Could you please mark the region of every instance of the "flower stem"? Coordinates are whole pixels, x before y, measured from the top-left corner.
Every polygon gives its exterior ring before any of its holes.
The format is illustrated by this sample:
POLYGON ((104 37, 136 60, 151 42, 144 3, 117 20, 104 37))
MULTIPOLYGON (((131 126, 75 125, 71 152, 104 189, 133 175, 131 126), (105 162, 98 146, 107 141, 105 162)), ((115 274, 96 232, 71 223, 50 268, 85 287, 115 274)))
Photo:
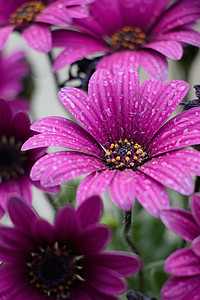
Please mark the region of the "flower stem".
MULTIPOLYGON (((125 240, 134 253, 135 253, 140 256, 141 256, 137 248, 133 242, 130 236, 130 232, 132 221, 132 212, 130 211, 125 211, 124 214, 124 221, 123 236, 125 240)), ((144 291, 143 274, 142 270, 141 269, 139 273, 140 289, 143 293, 144 291)))

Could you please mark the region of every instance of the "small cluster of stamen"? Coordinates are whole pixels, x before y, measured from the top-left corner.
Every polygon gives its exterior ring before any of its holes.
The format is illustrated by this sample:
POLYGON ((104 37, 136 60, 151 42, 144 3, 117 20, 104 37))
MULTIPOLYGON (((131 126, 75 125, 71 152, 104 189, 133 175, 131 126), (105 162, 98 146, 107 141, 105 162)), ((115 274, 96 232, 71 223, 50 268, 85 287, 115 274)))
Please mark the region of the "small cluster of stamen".
POLYGON ((19 24, 17 25, 29 23, 33 21, 45 8, 45 5, 40 1, 29 1, 25 3, 24 3, 19 7, 17 8, 15 12, 10 15, 10 23, 13 24, 19 24))
POLYGON ((143 32, 142 32, 141 28, 137 27, 134 28, 130 26, 125 26, 119 31, 112 35, 111 40, 111 46, 114 50, 118 50, 117 51, 126 49, 133 50, 138 50, 146 41, 146 34, 143 32))
POLYGON ((21 151, 20 149, 23 143, 22 141, 16 141, 14 137, 13 136, 7 137, 3 135, 0 139, 0 182, 18 178, 19 176, 24 174, 25 172, 26 164, 28 159, 26 151, 21 151))
POLYGON ((65 246, 60 246, 56 241, 52 246, 48 245, 44 248, 40 247, 37 251, 31 253, 31 260, 27 263, 29 278, 30 276, 30 283, 34 285, 42 294, 49 296, 55 296, 61 299, 68 299, 70 296, 70 289, 73 284, 78 277, 78 270, 77 257, 70 252, 72 251, 65 246))
POLYGON ((142 165, 146 160, 147 158, 147 153, 142 149, 141 145, 138 144, 133 142, 129 142, 126 138, 124 141, 120 140, 116 143, 111 143, 110 148, 106 150, 105 159, 106 164, 108 165, 110 169, 116 169, 121 171, 127 168, 130 169, 136 170, 138 166, 142 165))

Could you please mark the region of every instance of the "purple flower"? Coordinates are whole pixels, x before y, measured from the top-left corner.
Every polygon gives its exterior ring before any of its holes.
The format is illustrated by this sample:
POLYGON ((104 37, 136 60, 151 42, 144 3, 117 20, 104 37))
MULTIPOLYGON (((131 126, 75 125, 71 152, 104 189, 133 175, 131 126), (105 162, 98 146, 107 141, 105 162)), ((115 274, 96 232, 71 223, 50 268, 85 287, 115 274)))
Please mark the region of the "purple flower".
POLYGON ((23 195, 27 202, 30 203, 32 199, 31 183, 39 188, 51 193, 56 193, 60 190, 58 187, 47 189, 40 186, 39 182, 32 181, 29 176, 31 168, 35 161, 40 158, 46 153, 46 149, 42 148, 25 152, 20 150, 22 143, 36 133, 30 130, 30 121, 27 114, 20 112, 13 114, 10 107, 6 101, 0 99, 0 217, 7 208, 7 203, 12 194, 19 194, 23 195))
POLYGON ((23 299, 36 300, 43 300, 47 299, 52 300, 60 299, 81 300, 91 299, 100 300, 117 300, 116 295, 123 293, 127 287, 123 277, 130 275, 138 271, 141 267, 141 263, 138 256, 127 252, 117 251, 102 251, 109 241, 110 233, 108 226, 98 224, 99 219, 102 211, 102 204, 101 199, 97 196, 93 196, 82 204, 76 211, 70 206, 65 207, 57 213, 54 225, 38 217, 30 207, 20 199, 12 198, 9 203, 8 210, 11 219, 14 224, 14 228, 0 227, 0 258, 4 263, 0 268, 0 298, 10 300, 19 300, 23 299))
POLYGON ((4 53, 0 52, 0 97, 5 98, 8 100, 13 100, 23 89, 23 81, 24 77, 28 74, 29 70, 29 66, 25 60, 25 56, 23 51, 16 51, 9 55, 5 55, 4 53))
POLYGON ((73 18, 80 18, 88 16, 88 12, 83 5, 95 1, 93 0, 43 0, 39 1, 37 0, 33 1, 27 0, 18 0, 12 1, 0 0, 0 49, 3 48, 9 36, 14 29, 21 31, 28 45, 32 48, 40 52, 49 52, 52 47, 52 39, 51 32, 49 28, 50 25, 63 26, 65 27, 71 24, 73 18))
POLYGON ((160 1, 156 0, 142 0, 138 1, 134 0, 97 0, 89 5, 90 15, 84 19, 74 20, 72 30, 59 30, 53 32, 53 47, 65 47, 65 49, 56 59, 54 65, 54 71, 58 71, 59 69, 91 54, 102 52, 108 54, 101 59, 97 67, 100 69, 104 68, 114 73, 121 67, 130 67, 137 68, 139 64, 151 75, 165 81, 167 73, 167 64, 166 57, 176 60, 180 59, 183 54, 183 43, 200 46, 200 34, 193 29, 195 23, 200 17, 200 0, 177 0, 173 1, 167 0, 160 1))
POLYGON ((161 295, 162 293, 163 300, 196 300, 200 299, 200 229, 200 193, 195 193, 190 199, 190 204, 191 212, 187 211, 183 209, 177 208, 164 209, 161 213, 161 218, 164 224, 185 240, 191 243, 191 247, 183 248, 176 251, 170 255, 167 259, 165 263, 165 271, 174 276, 166 282, 162 288, 161 295))
POLYGON ((41 134, 33 136, 22 146, 23 150, 40 147, 51 146, 56 146, 74 149, 76 151, 62 151, 49 154, 37 161, 31 170, 31 179, 40 181, 43 186, 48 187, 57 185, 83 174, 92 173, 82 181, 77 192, 78 203, 82 203, 88 197, 95 194, 101 195, 108 187, 111 198, 119 208, 129 211, 133 206, 135 198, 152 214, 158 218, 160 209, 169 206, 169 198, 163 185, 189 196, 193 192, 194 186, 190 173, 200 174, 200 153, 194 150, 181 148, 200 143, 199 123, 200 119, 200 107, 182 113, 166 122, 172 113, 187 93, 189 86, 185 81, 172 81, 165 84, 161 81, 153 78, 146 80, 140 88, 138 73, 130 69, 121 69, 114 78, 107 70, 99 70, 94 73, 89 82, 88 96, 82 91, 72 87, 63 88, 59 93, 59 98, 62 103, 79 122, 83 127, 65 118, 59 117, 47 117, 35 122, 31 128, 41 134))

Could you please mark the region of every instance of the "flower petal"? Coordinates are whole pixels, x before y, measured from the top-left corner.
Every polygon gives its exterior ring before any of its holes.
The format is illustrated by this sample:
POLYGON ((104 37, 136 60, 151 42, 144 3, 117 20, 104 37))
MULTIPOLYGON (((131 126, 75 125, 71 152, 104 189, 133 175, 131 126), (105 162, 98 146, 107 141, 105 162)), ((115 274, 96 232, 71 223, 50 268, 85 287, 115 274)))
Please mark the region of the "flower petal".
POLYGON ((199 235, 200 235, 200 228, 196 223, 191 213, 188 211, 182 209, 176 208, 168 208, 170 209, 166 209, 162 210, 160 216, 163 223, 174 232, 180 236, 185 240, 191 242, 199 235))
POLYGON ((73 151, 60 151, 62 152, 57 152, 46 155, 37 161, 33 167, 30 175, 33 180, 41 180, 41 184, 45 187, 49 187, 58 185, 64 182, 84 174, 105 169, 106 167, 100 160, 94 157, 81 153, 73 151))
POLYGON ((125 281, 120 278, 118 273, 113 270, 108 269, 104 267, 91 266, 87 268, 87 271, 84 277, 88 280, 89 280, 91 285, 100 292, 107 295, 120 294, 124 292, 126 287, 125 281))
POLYGON ((103 43, 96 39, 81 33, 75 31, 63 30, 57 30, 52 33, 53 43, 53 47, 65 47, 65 50, 60 53, 54 61, 53 67, 53 71, 56 72, 62 68, 73 63, 78 60, 83 58, 89 55, 90 54, 101 52, 108 52, 109 50, 103 43))
POLYGON ((9 25, 8 26, 4 26, 0 28, 0 50, 2 50, 4 46, 7 41, 8 38, 13 30, 14 30, 15 26, 9 25))
POLYGON ((200 108, 195 108, 181 113, 173 118, 163 125, 160 129, 155 135, 146 150, 148 153, 150 150, 152 156, 156 155, 188 146, 195 145, 200 143, 200 130, 198 130, 198 125, 200 121, 200 108))
POLYGON ((87 176, 80 184, 77 191, 77 202, 80 204, 84 202, 87 198, 94 195, 98 195, 100 196, 104 193, 106 189, 109 185, 115 173, 115 171, 107 169, 102 172, 94 172, 87 176))
POLYGON ((183 30, 178 30, 166 33, 164 35, 156 37, 156 40, 174 40, 180 42, 189 43, 187 44, 193 45, 199 47, 200 47, 200 33, 193 30, 185 30, 181 29, 183 30))
POLYGON ((189 248, 184 248, 176 251, 171 254, 167 259, 165 263, 165 271, 170 274, 177 276, 190 276, 199 275, 200 273, 200 258, 189 248))
POLYGON ((188 299, 195 300, 195 298, 191 299, 190 295, 193 291, 198 289, 200 284, 200 276, 192 276, 190 277, 173 277, 170 279, 166 281, 161 290, 162 299, 165 300, 184 300, 188 299))
POLYGON ((105 225, 93 224, 91 225, 86 227, 81 231, 80 232, 76 241, 76 245, 74 242, 73 248, 75 252, 76 253, 81 255, 86 254, 95 253, 101 251, 107 244, 110 238, 111 233, 109 227, 105 225))
POLYGON ((152 178, 140 172, 136 172, 134 173, 135 181, 136 197, 138 201, 147 211, 155 217, 159 217, 160 215, 160 210, 169 206, 170 204, 168 195, 165 189, 160 183, 156 181, 152 178))
POLYGON ((192 195, 190 199, 190 205, 192 213, 193 216, 195 220, 199 227, 200 227, 200 193, 196 193, 192 195))
POLYGON ((144 81, 141 86, 140 91, 140 104, 137 108, 137 120, 138 132, 136 136, 136 140, 143 145, 147 145, 154 135, 167 120, 185 96, 189 88, 189 84, 183 81, 175 80, 165 84, 162 81, 151 78, 144 81), (143 129, 141 133, 141 128, 143 129))
POLYGON ((68 206, 57 212, 55 223, 55 225, 56 235, 60 242, 65 243, 69 240, 73 242, 76 238, 78 234, 79 229, 79 225, 78 218, 77 218, 75 210, 71 207, 68 206))
POLYGON ((65 118, 59 117, 47 117, 36 121, 32 124, 31 129, 38 132, 40 132, 43 134, 33 136, 22 146, 22 150, 27 150, 33 148, 45 147, 50 146, 56 146, 75 149, 78 150, 95 155, 99 155, 101 156, 105 154, 102 149, 95 139, 85 130, 80 126, 74 122, 65 118))
POLYGON ((166 60, 165 56, 155 51, 148 49, 150 50, 147 50, 143 49, 145 50, 140 50, 138 53, 139 59, 139 63, 151 76, 159 79, 165 81, 167 76, 168 66, 167 60, 166 60))
POLYGON ((21 228, 21 230, 24 230, 30 232, 33 224, 38 221, 38 216, 23 199, 22 197, 11 197, 8 203, 8 210, 9 216, 13 224, 17 227, 21 228))
POLYGON ((196 253, 194 254, 198 255, 199 260, 200 258, 200 236, 199 236, 195 238, 192 243, 192 250, 196 253))
POLYGON ((91 266, 89 265, 98 266, 102 266, 114 270, 120 274, 122 276, 127 276, 132 274, 135 273, 140 270, 141 266, 141 262, 139 256, 127 252, 121 251, 107 251, 103 253, 94 254, 90 254, 89 256, 84 257, 84 258, 81 263, 82 264, 86 266, 91 266))
POLYGON ((146 49, 148 48, 157 51, 162 54, 170 58, 175 60, 179 60, 182 57, 183 53, 183 48, 180 43, 179 43, 175 41, 170 41, 167 40, 163 41, 159 41, 151 42, 147 44, 145 44, 143 48, 146 49))
POLYGON ((132 208, 134 204, 136 192, 135 194, 135 184, 134 175, 133 171, 129 169, 125 169, 124 171, 117 171, 110 185, 109 186, 109 193, 111 198, 116 205, 117 206, 121 209, 126 211, 130 211, 132 208))
POLYGON ((78 213, 81 224, 82 227, 86 227, 87 226, 98 222, 102 214, 103 206, 103 205, 102 201, 100 197, 96 195, 95 195, 88 198, 79 206, 77 210, 77 215, 78 213))
POLYGON ((33 229, 35 237, 35 239, 38 243, 40 245, 47 244, 45 243, 52 244, 55 240, 55 230, 53 226, 48 222, 46 220, 40 219, 34 224, 33 229))
POLYGON ((162 184, 180 193, 185 195, 189 195, 193 192, 194 188, 194 185, 191 177, 189 174, 190 171, 185 168, 180 169, 177 165, 176 160, 171 160, 168 156, 167 154, 153 158, 140 167, 140 171, 151 177, 162 184))
POLYGON ((39 24, 33 23, 35 24, 32 24, 28 27, 24 29, 22 33, 24 38, 29 46, 35 50, 41 52, 48 52, 51 50, 52 46, 52 39, 50 30, 48 25, 44 24, 39 24))
POLYGON ((107 55, 101 58, 97 66, 96 70, 101 69, 107 69, 111 74, 115 75, 120 69, 124 67, 127 68, 131 68, 135 70, 137 70, 139 65, 139 57, 137 53, 137 52, 125 50, 126 51, 121 51, 110 54, 107 55))

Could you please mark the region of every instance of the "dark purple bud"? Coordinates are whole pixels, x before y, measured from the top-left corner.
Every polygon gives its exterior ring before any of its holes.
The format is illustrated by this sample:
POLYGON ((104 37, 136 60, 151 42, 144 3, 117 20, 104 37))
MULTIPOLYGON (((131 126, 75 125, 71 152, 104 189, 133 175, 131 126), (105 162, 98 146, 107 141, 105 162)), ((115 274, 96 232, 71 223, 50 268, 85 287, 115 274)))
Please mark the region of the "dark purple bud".
POLYGON ((144 294, 140 292, 131 291, 127 293, 126 296, 128 300, 157 300, 157 299, 153 297, 154 298, 151 298, 144 294))

